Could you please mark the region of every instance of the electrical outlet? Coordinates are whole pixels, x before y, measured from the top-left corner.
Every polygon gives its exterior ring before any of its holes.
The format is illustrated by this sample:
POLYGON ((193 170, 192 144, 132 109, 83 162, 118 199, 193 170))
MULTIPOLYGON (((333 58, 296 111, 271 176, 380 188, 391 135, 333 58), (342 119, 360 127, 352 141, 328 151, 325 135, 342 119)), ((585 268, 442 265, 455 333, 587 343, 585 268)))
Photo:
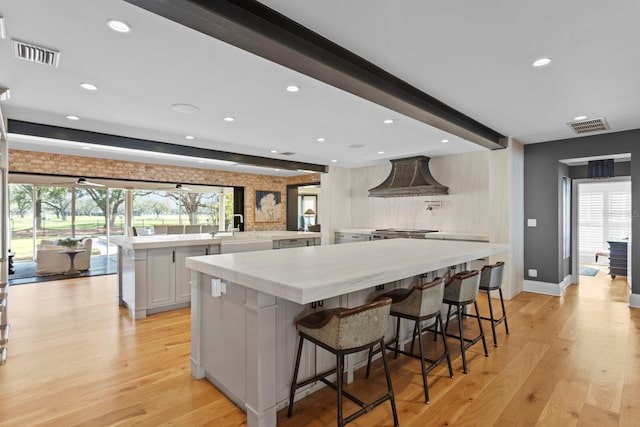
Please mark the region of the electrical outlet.
POLYGON ((527 226, 530 227, 537 227, 537 220, 535 219, 528 219, 527 222, 527 226))
POLYGON ((537 277, 537 270, 535 269, 528 269, 528 276, 531 277, 537 277))
POLYGON ((211 281, 212 293, 212 297, 220 297, 221 295, 221 279, 217 278, 213 278, 211 281))

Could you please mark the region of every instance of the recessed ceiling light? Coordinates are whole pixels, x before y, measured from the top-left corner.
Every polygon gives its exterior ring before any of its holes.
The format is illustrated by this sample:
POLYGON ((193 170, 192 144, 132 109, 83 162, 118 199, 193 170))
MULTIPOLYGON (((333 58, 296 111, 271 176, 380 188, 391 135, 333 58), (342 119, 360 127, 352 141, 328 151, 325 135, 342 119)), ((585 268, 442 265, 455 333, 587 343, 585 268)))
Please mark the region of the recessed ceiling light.
POLYGON ((186 138, 184 139, 190 140, 194 140, 195 138, 194 136, 188 135, 184 137, 186 138))
POLYGON ((298 86, 294 85, 290 85, 286 87, 286 90, 289 92, 297 92, 301 89, 298 86))
POLYGON ((318 140, 316 141, 320 142, 324 142, 327 140, 323 137, 320 137, 316 139, 318 140))
POLYGON ((551 59, 546 57, 538 59, 535 61, 534 61, 532 65, 535 67, 540 67, 548 65, 551 61, 551 59))
POLYGON ((195 113, 200 111, 199 107, 190 104, 176 103, 177 104, 172 104, 171 108, 175 111, 177 112, 190 114, 195 113))
POLYGON ((447 143, 450 141, 447 139, 443 139, 442 138, 441 143, 447 143))
POLYGON ((278 168, 274 169, 276 171, 280 171, 280 169, 276 169, 278 168))
POLYGON ((79 117, 77 116, 71 115, 67 115, 66 118, 70 120, 79 120, 79 117))
POLYGON ((583 120, 587 118, 587 116, 581 115, 579 116, 574 117, 575 122, 576 121, 583 120))
POLYGON ((384 151, 378 151, 378 154, 384 154, 384 151))
POLYGON ((92 91, 96 91, 98 88, 97 86, 91 83, 81 83, 80 86, 84 89, 92 91))
POLYGON ((338 161, 334 159, 335 160, 331 160, 332 163, 337 163, 338 161))
POLYGON ((117 32, 122 33, 128 33, 131 31, 131 27, 129 25, 122 21, 113 19, 111 19, 107 21, 107 23, 108 27, 117 32))
POLYGON ((198 160, 198 163, 205 163, 205 160, 198 160))
POLYGON ((274 153, 278 153, 278 151, 276 150, 270 150, 270 152, 276 154, 274 153))
POLYGON ((87 150, 91 150, 92 148, 88 146, 82 146, 82 149, 87 150))
POLYGON ((392 119, 386 119, 382 122, 385 124, 390 124, 394 123, 394 120, 392 119))
POLYGON ((235 120, 235 118, 230 116, 226 116, 228 117, 224 117, 223 120, 229 122, 234 122, 235 120))

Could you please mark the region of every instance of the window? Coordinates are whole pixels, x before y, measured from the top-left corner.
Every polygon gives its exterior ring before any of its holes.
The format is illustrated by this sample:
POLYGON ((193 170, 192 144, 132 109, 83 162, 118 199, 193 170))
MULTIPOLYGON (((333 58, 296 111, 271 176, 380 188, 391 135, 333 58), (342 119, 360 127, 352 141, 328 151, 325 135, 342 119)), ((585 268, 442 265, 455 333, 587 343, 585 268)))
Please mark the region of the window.
POLYGON ((298 208, 299 228, 307 230, 308 225, 313 225, 317 223, 317 215, 318 211, 317 206, 317 195, 299 195, 298 198, 298 208), (304 213, 310 209, 315 213, 311 215, 304 213))
POLYGON ((629 237, 631 229, 631 181, 609 181, 607 182, 585 183, 579 184, 579 209, 578 214, 579 248, 581 258, 580 262, 592 262, 595 252, 608 250, 607 240, 623 240, 629 237))

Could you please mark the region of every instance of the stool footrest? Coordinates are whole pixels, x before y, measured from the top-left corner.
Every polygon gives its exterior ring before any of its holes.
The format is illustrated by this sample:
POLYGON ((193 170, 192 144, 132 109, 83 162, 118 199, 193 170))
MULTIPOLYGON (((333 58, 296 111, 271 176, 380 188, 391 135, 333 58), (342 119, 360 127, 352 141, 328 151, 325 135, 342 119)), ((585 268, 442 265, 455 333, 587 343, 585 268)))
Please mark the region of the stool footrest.
POLYGON ((504 314, 502 317, 496 319, 492 319, 488 317, 486 317, 480 316, 481 319, 489 321, 493 321, 494 325, 497 325, 503 322, 505 322, 504 321, 506 317, 504 314))
POLYGON ((9 324, 5 324, 0 326, 0 345, 2 345, 6 344, 9 340, 9 324))

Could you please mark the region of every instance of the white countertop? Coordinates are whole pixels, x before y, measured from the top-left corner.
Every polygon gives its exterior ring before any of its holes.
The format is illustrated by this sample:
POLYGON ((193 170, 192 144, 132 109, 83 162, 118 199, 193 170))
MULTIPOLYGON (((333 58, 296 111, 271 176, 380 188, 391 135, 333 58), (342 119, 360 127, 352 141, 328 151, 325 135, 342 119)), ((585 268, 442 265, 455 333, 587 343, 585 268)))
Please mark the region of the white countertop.
POLYGON ((389 239, 361 243, 357 245, 329 245, 256 252, 190 257, 186 259, 186 267, 301 304, 329 298, 428 272, 506 251, 509 245, 473 242, 439 241, 422 239, 389 239))
POLYGON ((157 235, 122 237, 114 237, 109 240, 119 246, 130 249, 149 249, 153 248, 190 246, 205 245, 220 244, 222 239, 213 237, 207 232, 202 234, 177 234, 157 235))
POLYGON ((363 234, 369 234, 373 233, 376 229, 358 228, 340 228, 342 229, 337 229, 336 232, 346 233, 363 234))
POLYGON ((254 235, 259 239, 278 240, 294 239, 305 238, 321 238, 321 232, 315 232, 291 231, 281 230, 279 231, 248 231, 237 233, 235 234, 245 234, 249 236, 254 235))
POLYGON ((427 233, 425 236, 426 239, 453 240, 477 241, 484 242, 489 242, 489 236, 480 234, 476 234, 464 232, 450 232, 438 231, 440 232, 427 233))

